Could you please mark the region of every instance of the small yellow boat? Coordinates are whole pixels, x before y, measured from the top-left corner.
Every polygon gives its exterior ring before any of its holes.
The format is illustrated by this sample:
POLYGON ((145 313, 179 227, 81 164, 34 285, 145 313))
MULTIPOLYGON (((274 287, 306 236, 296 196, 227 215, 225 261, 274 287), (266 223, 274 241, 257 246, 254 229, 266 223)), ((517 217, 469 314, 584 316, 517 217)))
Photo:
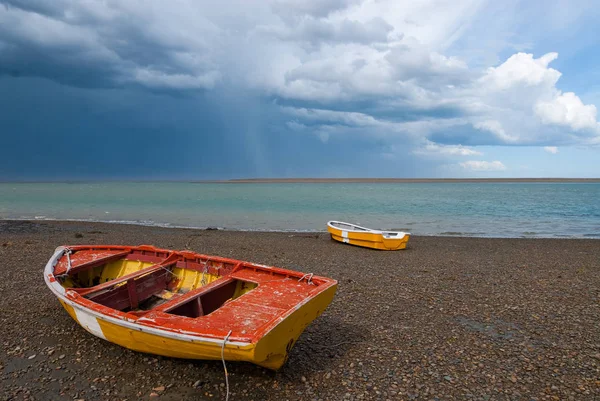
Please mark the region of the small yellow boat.
POLYGON ((182 251, 159 249, 151 246, 81 245, 59 247, 47 263, 44 273, 45 282, 72 318, 91 334, 132 350, 171 357, 195 359, 220 359, 234 361, 247 361, 276 371, 286 362, 290 351, 305 328, 324 311, 333 299, 338 281, 324 277, 237 260, 182 251))
POLYGON ((376 230, 358 226, 353 224, 337 221, 329 221, 327 224, 328 231, 331 235, 332 239, 341 242, 364 247, 381 250, 394 250, 405 249, 408 241, 410 237, 410 233, 402 232, 384 231, 376 230))

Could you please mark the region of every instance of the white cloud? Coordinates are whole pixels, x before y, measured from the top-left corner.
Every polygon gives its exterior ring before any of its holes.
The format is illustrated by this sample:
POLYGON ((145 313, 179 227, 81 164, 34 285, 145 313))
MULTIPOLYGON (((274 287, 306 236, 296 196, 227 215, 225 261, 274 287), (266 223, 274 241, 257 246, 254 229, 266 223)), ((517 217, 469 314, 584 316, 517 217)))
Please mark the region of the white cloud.
POLYGON ((481 130, 489 131, 495 135, 502 141, 506 143, 514 142, 518 139, 516 137, 506 134, 506 133, 502 126, 500 122, 496 120, 485 120, 483 121, 479 121, 473 123, 474 128, 481 130))
POLYGON ((324 109, 312 109, 288 107, 281 107, 280 109, 287 114, 302 118, 305 120, 315 122, 338 123, 354 126, 375 126, 382 123, 373 117, 367 114, 356 112, 343 112, 324 109))
POLYGON ((572 92, 559 94, 550 101, 541 101, 535 104, 535 112, 544 124, 553 124, 570 127, 574 130, 582 130, 586 129, 598 131, 600 126, 596 119, 597 111, 595 105, 584 105, 580 98, 572 92))
POLYGON ((559 151, 557 147, 553 146, 547 146, 543 148, 546 152, 553 154, 555 154, 559 153, 559 151))
POLYGON ((450 149, 465 149, 453 151, 454 155, 472 151, 469 148, 439 145, 425 139, 427 134, 465 124, 466 120, 460 118, 434 119, 398 122, 381 118, 376 118, 368 114, 356 112, 346 112, 323 109, 314 109, 287 107, 279 107, 282 112, 295 118, 287 124, 296 128, 299 121, 303 121, 302 125, 306 127, 305 131, 316 133, 327 132, 329 136, 366 136, 376 139, 381 139, 393 142, 401 141, 408 146, 416 146, 420 147, 425 143, 437 146, 438 152, 442 149, 447 149, 442 153, 451 154, 450 149))
POLYGON ((521 53, 517 53, 508 58, 504 63, 497 67, 490 67, 485 75, 480 79, 482 84, 496 90, 506 90, 516 86, 535 86, 539 85, 552 86, 557 82, 561 75, 558 71, 548 67, 549 63, 558 57, 558 53, 548 53, 537 59, 534 58, 532 54, 521 53))
POLYGON ((382 0, 378 1, 362 1, 359 6, 348 8, 345 13, 350 19, 367 20, 377 16, 383 16, 397 31, 405 36, 414 38, 426 47, 439 51, 449 46, 461 36, 462 32, 478 17, 478 13, 486 2, 482 0, 423 0, 412 2, 403 2, 401 8, 397 0, 382 0))
POLYGON ((498 161, 491 161, 493 162, 485 161, 467 161, 458 164, 462 167, 467 170, 476 171, 502 171, 506 170, 506 166, 502 162, 498 161))
POLYGON ((303 131, 307 129, 307 126, 304 124, 299 123, 296 121, 289 121, 286 123, 287 127, 293 131, 299 132, 303 131))
POLYGON ((423 155, 435 155, 458 156, 467 156, 482 155, 482 153, 471 148, 460 145, 442 145, 427 141, 426 145, 422 147, 415 149, 412 153, 423 155))
MULTIPOLYGON (((466 121, 476 130, 472 134, 472 143, 483 145, 507 144, 538 145, 558 143, 562 145, 592 143, 595 135, 599 135, 595 105, 584 105, 576 95, 569 93, 562 94, 555 86, 562 73, 550 67, 550 63, 557 58, 557 53, 549 53, 536 58, 531 54, 517 53, 495 67, 488 68, 479 77, 461 60, 440 55, 417 46, 411 47, 409 40, 403 45, 390 45, 388 53, 383 57, 377 47, 325 46, 315 59, 302 63, 287 74, 284 85, 275 90, 283 97, 325 103, 378 98, 382 107, 395 107, 417 111, 428 110, 435 114, 435 110, 450 107, 462 112, 466 121), (552 127, 566 127, 573 131, 556 130, 552 127), (476 132, 492 134, 477 136, 476 132)), ((452 126, 458 122, 452 117, 453 122, 430 125, 431 131, 421 133, 427 138, 441 126, 452 126)), ((442 121, 448 117, 437 117, 442 121)))
POLYGON ((361 3, 363 0, 272 0, 271 5, 272 9, 279 14, 290 16, 300 15, 304 14, 316 17, 325 17, 330 14, 337 11, 343 10, 353 5, 361 3))
POLYGON ((541 145, 559 143, 563 145, 585 144, 590 142, 590 136, 600 135, 596 118, 596 107, 592 105, 585 105, 578 96, 570 92, 564 94, 555 86, 562 74, 548 65, 559 56, 555 53, 549 53, 535 59, 532 54, 517 53, 498 66, 489 68, 483 76, 477 80, 474 86, 462 92, 459 96, 463 101, 469 100, 473 114, 483 114, 485 119, 477 121, 473 124, 475 128, 492 132, 504 144, 541 145))
POLYGON ((293 26, 288 25, 280 26, 265 26, 261 27, 256 31, 265 34, 271 34, 280 39, 288 41, 307 42, 314 46, 324 43, 352 43, 365 44, 382 43, 387 42, 389 33, 394 29, 381 18, 375 18, 366 22, 353 21, 348 19, 344 19, 336 22, 306 17, 301 19, 297 25, 293 26))

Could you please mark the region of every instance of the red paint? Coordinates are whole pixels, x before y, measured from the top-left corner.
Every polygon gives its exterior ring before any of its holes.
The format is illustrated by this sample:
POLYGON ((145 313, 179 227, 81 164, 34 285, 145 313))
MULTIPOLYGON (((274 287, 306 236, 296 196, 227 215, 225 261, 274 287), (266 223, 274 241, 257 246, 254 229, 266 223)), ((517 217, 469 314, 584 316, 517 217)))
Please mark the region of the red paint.
MULTIPOLYGON (((150 261, 157 264, 142 270, 90 288, 67 289, 66 296, 82 306, 108 316, 135 321, 141 325, 185 334, 222 339, 231 331, 230 341, 256 342, 280 321, 313 297, 337 284, 335 280, 314 275, 310 285, 302 273, 275 267, 264 266, 242 261, 194 253, 189 251, 173 251, 144 246, 137 247, 88 245, 68 247, 72 250, 71 259, 72 271, 102 259, 107 260, 115 255, 123 253, 122 258, 150 261), (147 311, 122 312, 135 307, 163 289, 174 288, 173 275, 166 271, 175 267, 196 270, 223 277, 185 294, 177 294, 171 299, 147 311), (226 302, 233 293, 237 280, 259 284, 256 288, 233 300, 226 302), (118 287, 113 286, 122 282, 128 283, 118 287)), ((65 271, 66 258, 63 254, 54 271, 55 276, 65 271)))
MULTIPOLYGON (((78 272, 93 268, 122 258, 130 253, 130 250, 118 249, 108 249, 104 250, 82 250, 72 254, 70 257, 71 270, 69 272, 78 272)), ((55 276, 66 273, 69 263, 69 259, 65 256, 59 260, 54 271, 55 276)), ((71 247, 73 251, 76 247, 71 247)))
MULTIPOLYGON (((73 290, 77 292, 81 295, 86 295, 92 292, 96 292, 113 286, 118 283, 125 282, 130 279, 156 271, 161 270, 174 264, 177 258, 177 255, 172 254, 160 263, 148 267, 139 271, 131 273, 95 286, 87 288, 73 288, 73 290)), ((64 255, 61 260, 65 258, 64 255)))
POLYGON ((100 291, 93 290, 91 294, 87 298, 92 300, 97 303, 114 309, 121 310, 128 308, 135 309, 139 303, 143 302, 149 298, 154 294, 167 288, 167 282, 166 277, 169 273, 161 269, 145 275, 135 280, 131 278, 127 280, 125 285, 115 287, 108 290, 100 291))
POLYGON ((128 254, 125 258, 125 259, 130 260, 134 260, 143 262, 158 263, 166 258, 164 257, 166 256, 149 255, 144 252, 145 253, 133 251, 132 252, 128 254))

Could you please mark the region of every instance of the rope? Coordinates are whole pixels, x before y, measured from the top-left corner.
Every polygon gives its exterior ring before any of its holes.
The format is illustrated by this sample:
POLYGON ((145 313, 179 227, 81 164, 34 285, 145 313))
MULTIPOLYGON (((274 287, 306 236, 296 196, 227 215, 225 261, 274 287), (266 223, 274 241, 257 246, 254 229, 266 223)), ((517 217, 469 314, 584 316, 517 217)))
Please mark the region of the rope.
POLYGON ((312 281, 313 273, 308 273, 304 275, 297 281, 300 282, 305 278, 307 278, 307 283, 310 285, 315 285, 312 281))
POLYGON ((164 270, 170 274, 177 278, 179 278, 179 276, 178 275, 174 273, 166 267, 164 266, 160 266, 160 268, 164 270))
POLYGON ((202 272, 201 281, 200 279, 201 286, 203 286, 207 284, 205 280, 205 273, 208 273, 209 266, 208 262, 210 261, 208 260, 207 260, 204 266, 204 268, 202 272))
POLYGON ((221 357, 223 365, 225 375, 226 387, 226 401, 230 400, 229 399, 229 391, 228 374, 224 357, 224 351, 225 345, 230 336, 232 332, 232 330, 230 330, 227 335, 226 335, 222 344, 221 353, 221 357))
POLYGON ((67 257, 67 263, 68 261, 67 268, 65 274, 65 275, 69 275, 68 274, 72 267, 71 262, 70 255, 72 252, 72 250, 68 248, 67 247, 65 253, 67 257))

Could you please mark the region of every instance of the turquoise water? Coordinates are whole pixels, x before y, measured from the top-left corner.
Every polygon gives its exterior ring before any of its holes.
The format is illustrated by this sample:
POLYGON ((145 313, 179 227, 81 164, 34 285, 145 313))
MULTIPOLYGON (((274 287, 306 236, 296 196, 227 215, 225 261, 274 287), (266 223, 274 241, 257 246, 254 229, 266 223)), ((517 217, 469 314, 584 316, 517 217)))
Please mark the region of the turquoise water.
POLYGON ((325 231, 327 220, 342 220, 373 228, 405 230, 417 235, 442 235, 496 237, 567 237, 600 238, 600 183, 413 183, 375 184, 353 183, 220 184, 212 183, 122 183, 0 183, 0 219, 39 219, 100 221, 178 227, 215 227, 238 230, 295 231, 325 231))

